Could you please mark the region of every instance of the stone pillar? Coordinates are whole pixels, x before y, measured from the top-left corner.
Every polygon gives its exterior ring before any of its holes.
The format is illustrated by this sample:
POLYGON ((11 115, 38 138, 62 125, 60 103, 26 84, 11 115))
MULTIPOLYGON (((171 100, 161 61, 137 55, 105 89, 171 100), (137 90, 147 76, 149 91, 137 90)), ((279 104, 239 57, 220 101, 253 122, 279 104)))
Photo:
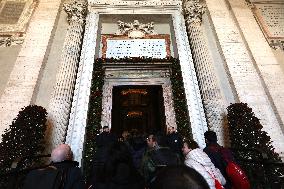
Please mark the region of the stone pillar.
POLYGON ((191 46, 194 63, 198 80, 203 103, 209 129, 215 131, 217 134, 219 143, 223 145, 228 143, 228 131, 224 124, 225 107, 217 80, 214 69, 212 60, 201 29, 202 16, 205 12, 205 6, 201 5, 200 0, 184 0, 183 5, 185 18, 189 40, 191 46))
POLYGON ((201 148, 205 147, 205 143, 203 133, 208 129, 205 117, 204 110, 199 89, 198 83, 194 66, 191 52, 187 34, 185 25, 185 21, 183 16, 180 11, 177 11, 172 15, 173 19, 173 23, 178 51, 183 79, 187 104, 193 138, 198 143, 201 148))
POLYGON ((66 139, 66 143, 70 145, 73 152, 74 158, 77 161, 81 164, 82 157, 83 147, 85 136, 85 131, 87 119, 88 106, 89 102, 90 91, 92 76, 94 60, 96 44, 98 27, 99 21, 99 14, 95 12, 90 12, 86 19, 86 24, 81 55, 79 64, 74 93, 71 110, 66 139))
POLYGON ((56 77, 56 82, 52 96, 50 101, 48 113, 51 130, 50 147, 52 148, 57 145, 64 142, 67 131, 69 116, 75 83, 81 48, 83 34, 85 22, 86 10, 87 4, 83 1, 71 1, 73 2, 65 3, 63 7, 68 15, 67 20, 70 24, 68 28, 62 52, 60 67, 56 77))

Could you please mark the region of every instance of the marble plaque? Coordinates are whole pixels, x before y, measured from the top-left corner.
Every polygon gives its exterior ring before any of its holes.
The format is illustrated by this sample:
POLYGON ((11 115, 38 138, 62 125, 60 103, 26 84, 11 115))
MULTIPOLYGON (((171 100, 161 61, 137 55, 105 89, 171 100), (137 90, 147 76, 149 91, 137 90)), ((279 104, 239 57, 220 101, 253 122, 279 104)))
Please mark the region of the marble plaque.
POLYGON ((255 3, 254 6, 255 6, 254 11, 256 18, 265 34, 267 38, 284 38, 284 2, 282 3, 268 3, 270 4, 262 3, 255 3))
POLYGON ((167 54, 166 49, 166 44, 165 39, 139 39, 119 40, 114 40, 108 39, 107 42, 106 58, 114 58, 135 57, 144 57, 161 58, 166 58, 167 54))
POLYGON ((170 41, 169 37, 171 37, 167 34, 160 34, 158 35, 151 35, 147 36, 144 38, 134 39, 126 37, 128 36, 106 35, 102 35, 102 57, 105 58, 113 58, 136 57, 148 57, 161 59, 166 58, 170 56, 170 41))
POLYGON ((2 9, 0 13, 0 24, 16 24, 18 21, 22 13, 25 6, 25 2, 19 2, 11 1, 7 1, 2 9))

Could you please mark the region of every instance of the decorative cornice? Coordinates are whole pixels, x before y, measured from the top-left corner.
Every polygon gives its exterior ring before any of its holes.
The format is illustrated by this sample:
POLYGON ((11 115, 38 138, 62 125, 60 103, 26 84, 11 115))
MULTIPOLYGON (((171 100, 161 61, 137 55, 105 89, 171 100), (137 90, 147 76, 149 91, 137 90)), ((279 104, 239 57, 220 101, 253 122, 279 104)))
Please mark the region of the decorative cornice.
POLYGON ((145 37, 146 34, 151 35, 156 35, 156 33, 154 31, 154 22, 148 23, 147 24, 139 23, 139 21, 138 20, 134 20, 132 23, 128 23, 120 21, 118 21, 118 29, 116 33, 116 35, 128 35, 129 38, 141 38, 145 37))
POLYGON ((10 36, 6 37, 0 36, 0 47, 6 47, 16 45, 21 45, 24 41, 24 36, 13 35, 15 36, 10 36))
POLYGON ((74 1, 76 0, 65 3, 64 2, 63 8, 67 14, 67 20, 69 23, 74 22, 84 23, 86 18, 87 12, 87 3, 84 1, 74 1))
POLYGON ((88 4, 91 6, 118 6, 122 7, 127 6, 134 6, 139 7, 148 6, 146 7, 154 6, 152 7, 161 6, 165 7, 168 6, 179 6, 183 3, 182 2, 181 0, 166 0, 160 1, 162 0, 158 0, 136 1, 130 1, 112 0, 88 0, 88 4))
POLYGON ((189 24, 193 23, 197 23, 201 24, 202 20, 202 16, 205 12, 205 6, 200 3, 200 0, 184 0, 183 2, 183 6, 185 19, 188 25, 189 24))

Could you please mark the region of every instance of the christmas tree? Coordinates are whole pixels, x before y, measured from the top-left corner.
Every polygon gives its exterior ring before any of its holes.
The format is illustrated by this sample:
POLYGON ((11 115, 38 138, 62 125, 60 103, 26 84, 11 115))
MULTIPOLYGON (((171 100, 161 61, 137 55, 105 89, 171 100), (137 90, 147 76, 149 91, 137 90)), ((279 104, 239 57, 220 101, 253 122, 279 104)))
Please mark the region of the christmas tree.
MULTIPOLYGON (((5 174, 11 170, 11 164, 16 160, 22 159, 24 157, 32 156, 36 155, 40 153, 44 150, 44 135, 46 127, 45 122, 46 124, 46 118, 47 114, 46 110, 42 107, 34 105, 29 105, 21 110, 8 129, 7 128, 2 136, 2 141, 0 144, 0 173, 5 174)), ((2 184, 4 182, 1 178, 0 188, 4 188, 2 184)))
POLYGON ((271 164, 268 166, 264 165, 261 161, 264 155, 267 160, 274 162, 281 162, 279 155, 275 152, 271 142, 270 138, 265 131, 262 131, 263 126, 261 124, 258 118, 254 114, 251 108, 245 103, 236 103, 231 105, 227 108, 228 112, 228 121, 230 133, 231 145, 232 149, 234 149, 234 154, 237 160, 239 160, 241 165, 246 171, 254 188, 257 188, 256 184, 261 180, 260 186, 266 183, 270 183, 270 184, 279 182, 279 176, 284 173, 282 168, 274 166, 271 164), (249 163, 240 160, 248 160, 251 162, 249 163))

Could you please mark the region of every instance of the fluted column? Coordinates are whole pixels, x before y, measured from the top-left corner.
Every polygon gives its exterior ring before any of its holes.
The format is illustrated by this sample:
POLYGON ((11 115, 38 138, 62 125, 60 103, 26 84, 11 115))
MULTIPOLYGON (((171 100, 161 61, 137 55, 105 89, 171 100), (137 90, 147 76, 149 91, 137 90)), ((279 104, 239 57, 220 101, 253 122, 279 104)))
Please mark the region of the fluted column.
POLYGON ((65 3, 63 7, 67 14, 67 20, 69 23, 62 52, 60 67, 56 77, 56 82, 49 106, 49 121, 51 129, 50 142, 51 142, 50 147, 52 148, 57 145, 64 142, 67 131, 67 127, 68 123, 72 100, 78 66, 80 55, 83 34, 85 22, 87 4, 83 1, 73 1, 71 2, 65 3))
POLYGON ((191 46, 194 63, 197 74, 199 85, 201 92, 202 99, 205 110, 206 117, 209 129, 214 131, 217 133, 219 142, 222 144, 226 144, 228 140, 227 128, 224 126, 224 122, 223 117, 225 113, 225 106, 220 91, 220 87, 217 82, 214 69, 212 60, 209 54, 208 48, 204 39, 204 37, 201 29, 202 17, 205 11, 205 6, 201 4, 199 0, 185 0, 183 5, 184 13, 189 39, 191 46))

